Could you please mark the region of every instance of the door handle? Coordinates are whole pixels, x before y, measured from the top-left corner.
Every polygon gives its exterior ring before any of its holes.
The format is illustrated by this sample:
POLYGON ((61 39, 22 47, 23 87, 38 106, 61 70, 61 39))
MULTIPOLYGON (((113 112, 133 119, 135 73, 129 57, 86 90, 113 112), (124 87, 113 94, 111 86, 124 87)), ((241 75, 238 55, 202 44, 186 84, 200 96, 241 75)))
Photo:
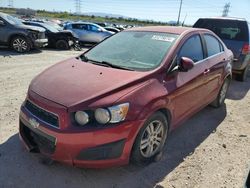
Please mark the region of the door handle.
POLYGON ((204 69, 206 70, 202 73, 206 75, 207 74, 210 72, 210 69, 204 69))

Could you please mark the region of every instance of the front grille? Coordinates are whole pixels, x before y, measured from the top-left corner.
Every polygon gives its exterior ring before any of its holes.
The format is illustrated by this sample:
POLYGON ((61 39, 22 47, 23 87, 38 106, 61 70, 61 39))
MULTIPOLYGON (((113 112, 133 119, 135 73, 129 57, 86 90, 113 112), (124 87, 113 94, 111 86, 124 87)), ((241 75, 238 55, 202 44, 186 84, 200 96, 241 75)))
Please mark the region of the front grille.
POLYGON ((59 127, 59 121, 57 116, 35 105, 28 100, 25 103, 25 108, 32 114, 41 120, 55 127, 59 127))
POLYGON ((22 136, 24 136, 32 146, 33 148, 32 152, 33 151, 41 151, 48 154, 52 154, 55 152, 56 146, 56 139, 53 137, 42 132, 38 130, 36 130, 36 132, 31 130, 31 129, 26 126, 20 121, 20 130, 22 134, 22 136))

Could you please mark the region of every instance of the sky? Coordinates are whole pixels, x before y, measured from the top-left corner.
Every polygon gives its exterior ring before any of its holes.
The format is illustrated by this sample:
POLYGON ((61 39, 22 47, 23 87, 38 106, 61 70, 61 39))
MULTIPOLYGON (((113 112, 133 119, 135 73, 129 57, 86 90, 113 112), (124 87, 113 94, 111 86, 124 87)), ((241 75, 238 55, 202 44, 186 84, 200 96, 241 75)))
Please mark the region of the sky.
MULTIPOLYGON (((180 0, 81 0, 81 13, 96 12, 116 14, 122 15, 127 17, 159 21, 165 22, 172 21, 176 21, 178 17, 178 12, 180 5, 180 0)), ((189 24, 193 24, 199 17, 206 17, 221 16, 222 14, 223 8, 226 3, 230 3, 229 16, 235 17, 239 17, 244 18, 250 21, 250 0, 183 0, 182 9, 180 19, 182 23, 185 19, 185 23, 189 24)), ((43 9, 51 11, 66 11, 74 13, 76 11, 75 4, 75 0, 13 0, 15 8, 22 8, 43 9)), ((8 6, 9 0, 0 0, 0 6, 8 6)))

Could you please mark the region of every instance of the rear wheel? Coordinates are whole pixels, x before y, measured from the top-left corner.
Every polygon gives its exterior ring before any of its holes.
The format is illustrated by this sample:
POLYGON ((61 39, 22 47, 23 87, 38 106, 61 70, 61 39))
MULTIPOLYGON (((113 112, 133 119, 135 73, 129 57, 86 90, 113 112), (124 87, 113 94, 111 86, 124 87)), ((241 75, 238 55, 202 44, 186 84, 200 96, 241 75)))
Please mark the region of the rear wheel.
POLYGON ((66 50, 70 49, 68 42, 65 40, 58 40, 56 43, 56 48, 62 50, 66 50))
POLYGON ((134 144, 131 157, 131 161, 137 164, 143 164, 141 165, 147 164, 153 161, 158 159, 157 157, 161 155, 165 141, 167 136, 168 128, 168 122, 164 114, 160 112, 157 112, 151 116, 145 123, 138 134, 134 144))
POLYGON ((230 79, 228 78, 226 78, 223 84, 217 97, 211 104, 211 106, 216 107, 214 108, 218 108, 222 106, 223 105, 226 98, 227 92, 229 87, 230 81, 230 79))
POLYGON ((11 41, 11 48, 15 50, 17 52, 22 53, 30 51, 31 47, 30 43, 29 42, 25 37, 17 36, 18 37, 14 37, 11 41))
POLYGON ((236 80, 244 82, 245 81, 246 81, 249 68, 249 65, 247 66, 246 67, 240 74, 236 75, 236 80))

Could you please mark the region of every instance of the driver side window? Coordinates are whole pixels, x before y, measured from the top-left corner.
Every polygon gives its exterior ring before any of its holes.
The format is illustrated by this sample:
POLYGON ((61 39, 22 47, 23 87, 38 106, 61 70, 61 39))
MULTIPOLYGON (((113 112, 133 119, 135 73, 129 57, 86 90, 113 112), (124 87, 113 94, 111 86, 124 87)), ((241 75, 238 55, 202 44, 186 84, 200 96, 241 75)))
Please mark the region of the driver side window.
POLYGON ((195 62, 197 62, 203 59, 204 59, 203 50, 201 42, 201 39, 199 35, 195 35, 187 39, 187 40, 183 45, 178 55, 178 60, 182 57, 187 57, 191 59, 195 62))

